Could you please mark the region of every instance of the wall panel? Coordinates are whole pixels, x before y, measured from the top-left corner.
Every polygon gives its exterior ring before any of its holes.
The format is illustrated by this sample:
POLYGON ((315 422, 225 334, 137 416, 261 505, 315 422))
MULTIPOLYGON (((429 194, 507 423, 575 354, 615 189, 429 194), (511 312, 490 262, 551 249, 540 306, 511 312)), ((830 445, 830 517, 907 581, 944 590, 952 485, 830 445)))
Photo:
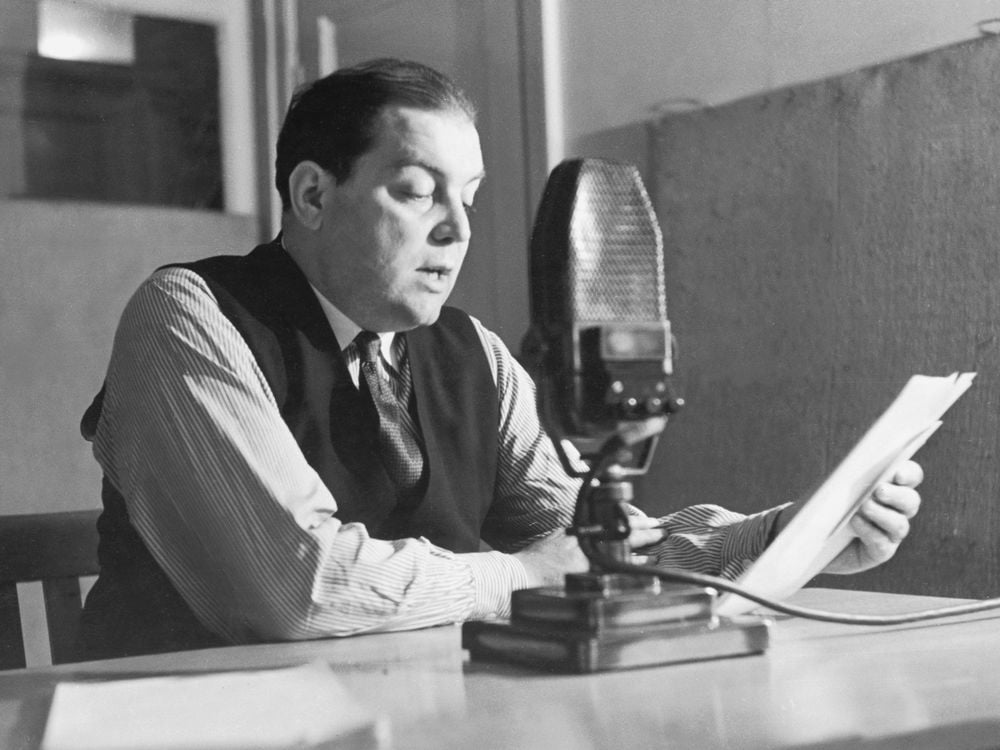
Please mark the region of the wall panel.
POLYGON ((985 595, 1000 591, 1000 562, 998 558, 1000 405, 1000 224, 997 209, 1000 198, 1000 39, 985 38, 916 57, 703 110, 666 117, 652 126, 653 190, 667 245, 668 306, 681 345, 677 382, 689 405, 670 425, 655 468, 643 487, 646 506, 674 507, 706 500, 750 511, 807 493, 837 463, 912 373, 945 374, 958 369, 978 370, 978 380, 919 455, 927 473, 924 507, 910 539, 892 564, 872 573, 823 583, 940 594, 985 595))

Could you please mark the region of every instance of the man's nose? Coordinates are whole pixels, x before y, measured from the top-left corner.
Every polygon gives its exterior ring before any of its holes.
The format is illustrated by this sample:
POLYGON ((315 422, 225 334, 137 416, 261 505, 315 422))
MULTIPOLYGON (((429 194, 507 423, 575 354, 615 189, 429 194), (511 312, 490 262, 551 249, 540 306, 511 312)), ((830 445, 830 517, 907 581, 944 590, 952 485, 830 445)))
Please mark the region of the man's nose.
POLYGON ((446 205, 446 214, 435 227, 432 233, 433 238, 439 242, 449 242, 464 243, 469 241, 471 237, 471 225, 467 208, 460 200, 453 200, 446 205))

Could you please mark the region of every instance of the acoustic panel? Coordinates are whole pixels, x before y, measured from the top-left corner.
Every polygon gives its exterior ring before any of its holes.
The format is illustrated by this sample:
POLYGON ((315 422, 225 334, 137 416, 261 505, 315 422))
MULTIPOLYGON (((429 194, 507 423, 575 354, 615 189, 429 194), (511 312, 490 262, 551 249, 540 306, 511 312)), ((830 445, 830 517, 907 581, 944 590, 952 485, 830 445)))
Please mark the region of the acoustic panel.
POLYGON ((680 344, 675 379, 689 406, 669 425, 656 463, 640 494, 647 509, 661 511, 700 502, 715 502, 747 513, 807 494, 833 468, 913 373, 946 374, 959 369, 979 372, 975 385, 945 417, 945 424, 917 456, 926 471, 923 508, 896 560, 876 571, 849 578, 826 578, 824 584, 943 595, 984 596, 1000 592, 1000 210, 1000 39, 988 37, 912 58, 711 108, 667 116, 652 126, 653 198, 664 231, 669 315, 680 344))

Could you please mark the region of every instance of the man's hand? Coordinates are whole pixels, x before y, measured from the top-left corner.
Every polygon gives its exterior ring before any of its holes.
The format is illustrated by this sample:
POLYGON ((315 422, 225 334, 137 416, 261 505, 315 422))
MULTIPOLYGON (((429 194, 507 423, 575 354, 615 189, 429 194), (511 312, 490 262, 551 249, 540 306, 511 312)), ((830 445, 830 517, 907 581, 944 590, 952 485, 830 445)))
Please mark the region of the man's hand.
POLYGON ((567 535, 563 529, 558 529, 513 555, 522 562, 527 572, 529 587, 555 585, 563 585, 565 573, 586 572, 589 568, 589 563, 579 546, 576 537, 567 535))
POLYGON ((661 524, 661 519, 634 515, 629 515, 630 532, 628 540, 630 546, 633 550, 648 546, 662 541, 666 533, 661 524))
MULTIPOLYGON (((910 521, 918 512, 921 500, 916 488, 923 479, 923 471, 919 464, 909 460, 900 466, 891 481, 878 485, 870 497, 863 502, 849 523, 853 530, 859 536, 821 572, 835 574, 849 574, 863 571, 884 563, 893 556, 910 529, 910 521)), ((779 529, 784 527, 795 512, 790 508, 785 510, 779 520, 779 529)))

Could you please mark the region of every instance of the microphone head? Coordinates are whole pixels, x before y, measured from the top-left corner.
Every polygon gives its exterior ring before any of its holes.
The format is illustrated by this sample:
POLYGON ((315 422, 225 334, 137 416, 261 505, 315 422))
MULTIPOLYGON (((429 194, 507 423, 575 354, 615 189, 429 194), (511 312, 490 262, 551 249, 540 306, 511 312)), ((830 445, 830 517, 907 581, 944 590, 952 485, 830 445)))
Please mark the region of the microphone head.
POLYGON ((522 347, 522 356, 537 381, 542 412, 549 424, 567 437, 600 435, 626 421, 650 418, 673 410, 666 379, 672 373, 672 339, 667 318, 662 234, 640 174, 634 166, 598 159, 576 159, 563 162, 552 171, 543 194, 531 239, 530 264, 531 327, 522 347))

